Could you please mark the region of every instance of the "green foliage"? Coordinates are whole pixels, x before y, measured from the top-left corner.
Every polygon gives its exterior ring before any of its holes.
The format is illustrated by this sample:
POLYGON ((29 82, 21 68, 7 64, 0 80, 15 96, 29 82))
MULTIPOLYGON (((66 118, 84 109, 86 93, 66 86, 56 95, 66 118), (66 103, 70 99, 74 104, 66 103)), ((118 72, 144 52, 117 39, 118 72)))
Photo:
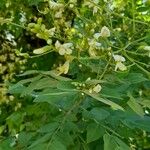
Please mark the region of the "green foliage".
MULTIPOLYGON (((9 88, 7 92, 8 97, 13 95, 13 103, 1 104, 0 114, 2 117, 0 120, 0 149, 35 150, 97 150, 101 149, 108 150, 120 150, 141 149, 145 150, 150 148, 150 85, 150 64, 149 60, 150 54, 150 13, 148 1, 120 0, 109 1, 107 0, 96 0, 92 1, 88 0, 79 1, 75 0, 59 0, 55 1, 49 0, 30 0, 22 1, 18 0, 12 1, 9 0, 3 1, 0 5, 1 10, 0 23, 0 37, 6 46, 2 46, 0 53, 10 42, 13 46, 8 48, 14 51, 15 56, 27 60, 26 71, 22 73, 22 69, 18 65, 14 71, 16 76, 10 79, 9 88)), ((5 83, 5 74, 0 70, 3 77, 0 82, 5 83)), ((1 61, 4 56, 10 53, 2 53, 1 61)), ((14 59, 9 58, 13 64, 14 59)), ((12 73, 7 72, 9 77, 12 73)), ((2 68, 0 62, 0 69, 2 68)))

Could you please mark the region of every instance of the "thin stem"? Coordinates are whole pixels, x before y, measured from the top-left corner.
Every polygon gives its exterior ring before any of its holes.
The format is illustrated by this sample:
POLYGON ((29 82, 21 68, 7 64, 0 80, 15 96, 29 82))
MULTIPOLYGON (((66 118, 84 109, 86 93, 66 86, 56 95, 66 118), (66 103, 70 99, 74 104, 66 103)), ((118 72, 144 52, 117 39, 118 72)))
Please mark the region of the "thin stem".
MULTIPOLYGON (((47 146, 47 150, 49 149, 49 147, 51 144, 53 140, 53 139, 58 132, 63 126, 67 118, 67 116, 69 116, 74 109, 78 107, 83 100, 83 98, 81 98, 80 101, 74 103, 74 104, 68 111, 68 113, 67 111, 62 121, 59 126, 52 135, 50 140, 47 146)), ((76 97, 75 96, 75 98, 76 98, 76 97)))
POLYGON ((127 55, 125 51, 124 49, 123 54, 127 59, 133 63, 141 70, 148 76, 149 79, 150 77, 150 72, 146 70, 141 66, 137 63, 139 62, 137 62, 132 58, 127 55))
POLYGON ((0 18, 0 24, 6 24, 4 23, 9 24, 16 26, 20 28, 26 29, 28 28, 22 25, 18 24, 17 24, 13 22, 9 19, 6 19, 0 18))
MULTIPOLYGON (((124 16, 123 16, 115 12, 113 12, 111 13, 121 18, 122 18, 132 21, 134 20, 128 17, 124 16)), ((150 26, 150 24, 149 24, 145 22, 143 22, 139 20, 134 19, 135 24, 136 23, 143 24, 149 26, 150 26)))
POLYGON ((108 61, 107 65, 105 67, 103 72, 99 78, 100 81, 104 76, 107 70, 109 65, 112 58, 111 56, 110 59, 108 61))
POLYGON ((133 35, 135 32, 135 9, 134 0, 132 0, 132 12, 133 22, 132 20, 133 24, 133 35))

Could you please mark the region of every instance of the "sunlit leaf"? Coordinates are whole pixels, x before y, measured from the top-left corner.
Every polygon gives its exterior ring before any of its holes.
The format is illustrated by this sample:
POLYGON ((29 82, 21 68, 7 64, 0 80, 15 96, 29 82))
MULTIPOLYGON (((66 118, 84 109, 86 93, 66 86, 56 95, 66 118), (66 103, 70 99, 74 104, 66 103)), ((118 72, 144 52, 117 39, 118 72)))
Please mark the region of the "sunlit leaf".
POLYGON ((138 115, 143 116, 144 116, 144 112, 142 106, 136 101, 132 95, 129 95, 130 99, 127 103, 131 108, 131 109, 137 113, 138 115))
POLYGON ((84 91, 85 93, 86 94, 99 101, 110 106, 114 109, 117 109, 124 110, 122 107, 115 103, 107 99, 105 99, 101 98, 98 94, 92 94, 87 91, 84 91))

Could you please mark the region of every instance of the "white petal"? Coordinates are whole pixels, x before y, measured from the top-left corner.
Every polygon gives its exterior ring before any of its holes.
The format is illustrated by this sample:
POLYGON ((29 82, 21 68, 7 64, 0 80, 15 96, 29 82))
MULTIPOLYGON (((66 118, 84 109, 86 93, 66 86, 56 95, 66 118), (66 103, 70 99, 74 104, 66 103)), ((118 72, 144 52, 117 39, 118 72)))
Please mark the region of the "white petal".
POLYGON ((100 47, 102 44, 98 42, 96 42, 95 45, 96 47, 100 47))
POLYGON ((70 49, 66 49, 66 54, 70 55, 71 53, 72 55, 72 50, 70 49))
POLYGON ((59 49, 61 46, 60 42, 57 40, 55 44, 56 49, 59 49))
POLYGON ((99 0, 94 0, 93 2, 96 4, 100 3, 99 2, 99 0))
POLYGON ((49 34, 50 36, 54 36, 54 35, 56 28, 55 27, 50 29, 49 30, 49 34))
POLYGON ((69 48, 73 46, 73 44, 71 43, 66 43, 62 45, 66 48, 69 48))
POLYGON ((66 52, 64 48, 60 48, 59 51, 60 56, 61 55, 65 55, 66 52))
POLYGON ((119 70, 123 71, 127 70, 127 68, 123 63, 119 62, 118 61, 116 65, 119 70))
POLYGON ((63 64, 64 70, 64 74, 67 74, 69 70, 69 61, 66 61, 64 65, 63 64))
POLYGON ((97 84, 93 89, 94 92, 99 93, 101 90, 102 89, 101 85, 97 84))
POLYGON ((109 37, 110 35, 110 29, 109 31, 108 27, 104 26, 103 28, 102 26, 101 32, 101 36, 104 37, 109 37))
POLYGON ((89 39, 88 42, 89 46, 93 47, 95 44, 95 40, 91 39, 89 39))
POLYGON ((92 57, 96 57, 96 54, 93 48, 89 48, 89 52, 88 50, 90 56, 92 57))
POLYGON ((95 6, 93 9, 93 16, 96 12, 97 14, 98 9, 99 8, 95 6))
POLYGON ((118 62, 124 62, 125 60, 125 58, 123 56, 119 55, 113 55, 115 61, 118 62))
POLYGON ((94 36, 95 39, 98 39, 100 37, 100 33, 95 33, 94 36))
POLYGON ((59 74, 57 75, 63 74, 67 74, 69 70, 69 61, 66 61, 62 66, 58 67, 59 74))

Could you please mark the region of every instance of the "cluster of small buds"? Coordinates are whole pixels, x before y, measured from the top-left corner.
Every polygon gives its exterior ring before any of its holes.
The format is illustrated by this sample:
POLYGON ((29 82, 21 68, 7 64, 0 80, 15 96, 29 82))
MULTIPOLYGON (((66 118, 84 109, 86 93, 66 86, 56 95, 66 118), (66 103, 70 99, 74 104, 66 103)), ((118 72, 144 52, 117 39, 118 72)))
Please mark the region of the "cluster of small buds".
POLYGON ((77 88, 75 89, 81 90, 86 87, 86 84, 84 83, 76 82, 72 82, 72 86, 73 85, 77 88))
MULTIPOLYGON (((84 90, 88 89, 89 93, 92 93, 90 94, 95 93, 99 93, 100 92, 102 88, 100 84, 97 84, 93 86, 93 84, 91 87, 91 84, 89 89, 89 85, 85 83, 77 82, 72 82, 72 83, 76 88, 78 90, 84 90)), ((86 81, 90 81, 91 80, 90 76, 86 81)))
POLYGON ((12 81, 12 82, 15 81, 15 77, 14 79, 15 74, 20 72, 26 69, 25 65, 27 62, 27 58, 23 56, 25 55, 18 56, 20 55, 16 54, 16 51, 20 51, 12 48, 10 44, 10 43, 5 42, 7 43, 4 43, 0 46, 2 47, 0 53, 0 78, 1 82, 0 87, 0 104, 3 103, 8 103, 14 99, 13 96, 7 96, 7 88, 5 84, 5 82, 12 81))

